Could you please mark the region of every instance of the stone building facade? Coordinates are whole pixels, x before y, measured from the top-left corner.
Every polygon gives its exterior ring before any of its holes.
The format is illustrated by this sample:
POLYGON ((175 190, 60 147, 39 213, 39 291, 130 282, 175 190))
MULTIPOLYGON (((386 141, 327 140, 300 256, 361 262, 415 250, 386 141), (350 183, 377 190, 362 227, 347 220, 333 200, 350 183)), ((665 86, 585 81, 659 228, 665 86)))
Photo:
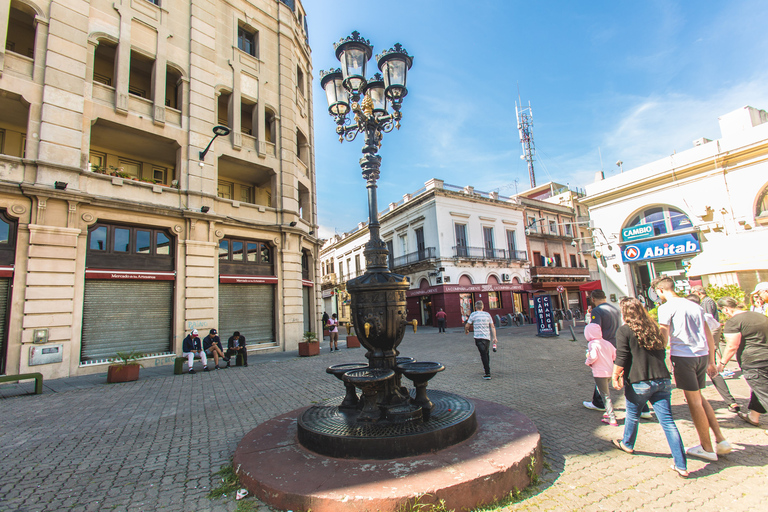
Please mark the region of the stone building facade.
POLYGON ((640 297, 650 303, 656 296, 648 291, 653 278, 660 276, 672 276, 680 293, 687 292, 695 284, 738 285, 749 294, 758 282, 768 281, 768 169, 768 112, 747 106, 719 117, 721 139, 699 138, 692 142, 694 147, 605 179, 599 172, 596 182, 586 187, 587 195, 584 199, 598 233, 597 246, 605 265, 602 281, 605 292, 617 297, 629 295, 640 297))
POLYGON ((304 331, 315 329, 320 305, 319 286, 315 286, 318 250, 313 143, 311 60, 304 7, 296 0, 117 0, 0 0, 0 304, 0 371, 9 374, 41 371, 48 379, 104 371, 103 364, 118 351, 136 350, 153 358, 148 364, 170 363, 189 330, 217 328, 223 338, 238 330, 247 337, 250 350, 294 350, 304 331), (230 129, 210 144, 217 125, 230 129))

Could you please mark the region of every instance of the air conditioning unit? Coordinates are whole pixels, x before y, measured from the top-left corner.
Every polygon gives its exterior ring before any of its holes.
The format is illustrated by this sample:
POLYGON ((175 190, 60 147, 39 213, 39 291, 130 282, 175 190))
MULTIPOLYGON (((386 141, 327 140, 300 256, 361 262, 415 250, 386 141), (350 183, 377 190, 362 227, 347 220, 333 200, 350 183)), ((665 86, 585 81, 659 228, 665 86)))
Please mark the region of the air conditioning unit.
POLYGON ((450 281, 450 276, 444 276, 443 279, 444 283, 449 283, 450 281))
POLYGON ((507 282, 511 280, 510 275, 508 274, 502 274, 502 281, 507 282))
POLYGON ((438 277, 440 276, 436 277, 436 282, 437 284, 441 284, 443 280, 442 277, 438 277))

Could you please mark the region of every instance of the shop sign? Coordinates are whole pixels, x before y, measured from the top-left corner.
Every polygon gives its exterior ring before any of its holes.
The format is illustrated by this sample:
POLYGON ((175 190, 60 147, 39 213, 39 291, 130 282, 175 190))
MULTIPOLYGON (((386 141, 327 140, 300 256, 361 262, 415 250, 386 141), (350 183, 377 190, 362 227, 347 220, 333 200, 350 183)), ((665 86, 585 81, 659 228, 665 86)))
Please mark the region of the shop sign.
POLYGON ((550 295, 538 295, 533 298, 534 304, 534 309, 537 320, 537 336, 555 336, 554 318, 552 310, 551 299, 550 295))
POLYGON ((175 272, 171 271, 128 271, 116 270, 86 269, 85 274, 85 279, 118 280, 129 280, 152 281, 175 280, 175 272))
POLYGON ((472 293, 498 291, 522 291, 528 289, 526 284, 479 284, 477 285, 443 285, 428 287, 429 288, 406 290, 406 296, 411 297, 444 293, 472 293))
POLYGON ((700 245, 696 234, 690 233, 646 242, 639 242, 624 246, 622 252, 622 260, 626 263, 693 254, 701 251, 700 245))
POLYGON ((220 283, 227 284, 276 284, 279 279, 275 276, 257 276, 235 275, 220 275, 220 283))
POLYGON ((653 225, 651 224, 642 224, 622 229, 622 240, 626 242, 631 241, 643 239, 653 236, 654 232, 653 225))

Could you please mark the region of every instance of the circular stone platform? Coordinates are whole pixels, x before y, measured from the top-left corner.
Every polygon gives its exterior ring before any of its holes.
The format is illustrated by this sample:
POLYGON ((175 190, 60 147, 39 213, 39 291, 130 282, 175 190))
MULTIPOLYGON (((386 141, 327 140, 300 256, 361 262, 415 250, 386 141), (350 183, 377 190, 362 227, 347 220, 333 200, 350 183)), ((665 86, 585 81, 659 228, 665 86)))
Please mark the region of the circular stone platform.
POLYGON ((323 512, 392 512, 421 495, 420 503, 434 503, 443 498, 447 509, 468 510, 506 496, 512 489, 522 489, 530 483, 528 468, 531 458, 535 458, 534 469, 539 474, 542 464, 540 436, 534 424, 525 415, 496 403, 473 399, 478 426, 475 434, 468 439, 438 452, 389 460, 367 460, 335 458, 319 455, 301 446, 297 434, 297 420, 309 407, 302 408, 274 418, 253 429, 241 440, 234 454, 234 467, 243 485, 256 497, 271 506, 284 510, 323 512))
POLYGON ((311 407, 300 415, 298 422, 298 438, 302 445, 319 454, 332 457, 366 459, 389 459, 410 456, 443 449, 466 439, 474 433, 477 425, 474 406, 469 400, 454 394, 430 389, 429 396, 434 404, 429 421, 393 423, 384 422, 364 423, 354 421, 360 411, 338 409, 344 397, 339 397, 311 407))

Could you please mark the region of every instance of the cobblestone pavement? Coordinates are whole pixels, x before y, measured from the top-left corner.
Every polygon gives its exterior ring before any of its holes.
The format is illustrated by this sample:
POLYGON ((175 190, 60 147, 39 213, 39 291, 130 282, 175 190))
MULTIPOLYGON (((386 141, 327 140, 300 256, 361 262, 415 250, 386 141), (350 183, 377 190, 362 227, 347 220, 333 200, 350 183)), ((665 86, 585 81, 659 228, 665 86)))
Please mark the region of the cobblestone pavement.
MULTIPOLYGON (((33 382, 0 386, 0 469, 0 511, 88 511, 94 510, 233 511, 237 506, 232 497, 212 501, 205 496, 217 483, 213 474, 229 461, 242 435, 269 418, 342 393, 341 383, 323 371, 330 364, 364 361, 364 349, 345 349, 329 354, 326 342, 319 357, 297 358, 295 353, 252 355, 250 367, 174 376, 172 366, 143 369, 139 382, 105 385, 105 374, 48 381, 43 395, 29 395, 33 382)), ((445 363, 447 369, 432 380, 429 386, 507 405, 528 415, 541 431, 547 464, 536 493, 524 500, 501 510, 764 510, 768 501, 768 437, 764 430, 748 426, 730 412, 711 386, 705 390, 735 451, 714 464, 689 458, 690 479, 682 479, 670 470, 671 460, 662 430, 655 420, 642 422, 634 457, 614 449, 609 442, 624 430, 600 423, 601 414, 585 409, 580 402, 591 397, 592 375, 583 363, 585 343, 577 327, 578 342, 571 342, 569 334, 554 338, 537 338, 532 326, 499 329, 499 351, 491 355, 492 381, 483 380, 479 357, 470 337, 457 330, 444 335, 425 327, 407 335, 399 348, 403 355, 445 363)), ((673 411, 686 446, 698 443, 681 391, 674 391, 673 411)), ((743 379, 726 380, 743 406, 749 393, 743 379)), ((620 422, 624 412, 624 399, 615 393, 620 422)), ((258 510, 268 509, 249 499, 258 510)))

